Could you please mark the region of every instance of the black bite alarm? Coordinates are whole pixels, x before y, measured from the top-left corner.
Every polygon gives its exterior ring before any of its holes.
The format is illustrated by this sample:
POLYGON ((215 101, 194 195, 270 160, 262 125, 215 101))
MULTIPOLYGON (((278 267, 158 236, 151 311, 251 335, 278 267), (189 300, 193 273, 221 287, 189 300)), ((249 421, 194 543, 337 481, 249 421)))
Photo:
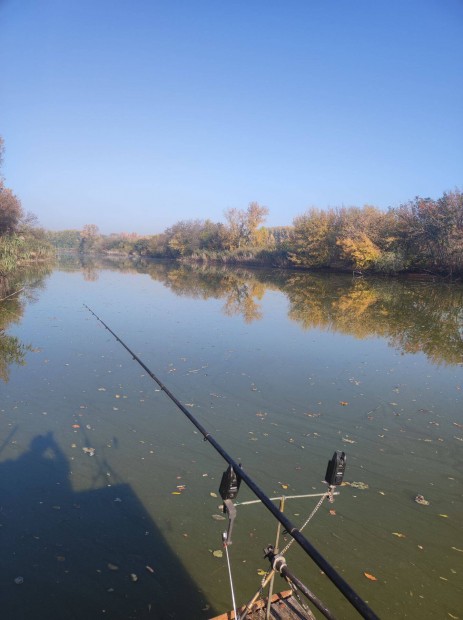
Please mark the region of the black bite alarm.
POLYGON ((341 485, 343 478, 346 466, 346 453, 339 451, 335 451, 332 458, 328 463, 325 477, 325 481, 331 486, 337 486, 341 485))

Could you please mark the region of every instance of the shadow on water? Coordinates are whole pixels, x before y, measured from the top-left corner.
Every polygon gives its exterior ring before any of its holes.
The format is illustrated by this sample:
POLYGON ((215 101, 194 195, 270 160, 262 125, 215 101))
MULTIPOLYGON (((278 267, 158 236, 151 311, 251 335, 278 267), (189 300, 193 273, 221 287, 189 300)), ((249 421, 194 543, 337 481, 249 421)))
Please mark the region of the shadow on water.
POLYGON ((176 558, 129 485, 121 483, 103 488, 75 492, 71 485, 70 463, 53 437, 53 432, 33 437, 26 452, 17 458, 4 461, 0 466, 0 530, 2 557, 0 572, 2 617, 10 620, 30 617, 38 619, 90 619, 104 617, 114 619, 163 618, 181 618, 200 617, 204 602, 193 581, 176 558))

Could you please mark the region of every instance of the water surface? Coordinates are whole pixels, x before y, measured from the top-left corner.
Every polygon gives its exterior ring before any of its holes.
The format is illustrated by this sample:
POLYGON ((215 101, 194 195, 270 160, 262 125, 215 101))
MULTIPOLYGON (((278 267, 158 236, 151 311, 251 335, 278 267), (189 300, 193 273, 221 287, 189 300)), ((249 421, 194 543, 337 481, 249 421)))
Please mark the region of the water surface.
MULTIPOLYGON (((226 561, 211 554, 220 548, 224 522, 217 521, 219 483, 225 464, 119 344, 82 306, 85 302, 111 326, 271 496, 322 492, 326 465, 334 450, 345 450, 348 460, 346 483, 333 505, 323 504, 305 534, 382 618, 454 618, 461 617, 463 556, 462 446, 463 288, 460 284, 367 279, 291 272, 193 268, 164 263, 69 262, 50 273, 27 274, 24 293, 1 303, 2 339, 0 426, 0 466, 2 559, 0 577, 5 617, 61 618, 65 609, 67 618, 206 618, 231 607, 226 561), (413 498, 424 494, 430 506, 419 506, 413 498), (94 448, 93 457, 82 448, 94 448)), ((275 539, 275 523, 262 506, 239 507, 231 554, 237 600, 246 601, 260 585, 259 569, 268 569, 261 550, 275 539)), ((343 618, 358 617, 315 566, 293 546, 287 557, 288 566, 343 618)), ((288 501, 286 511, 298 526, 314 507, 314 499, 288 501)), ((249 491, 242 487, 239 500, 252 499, 249 491)))

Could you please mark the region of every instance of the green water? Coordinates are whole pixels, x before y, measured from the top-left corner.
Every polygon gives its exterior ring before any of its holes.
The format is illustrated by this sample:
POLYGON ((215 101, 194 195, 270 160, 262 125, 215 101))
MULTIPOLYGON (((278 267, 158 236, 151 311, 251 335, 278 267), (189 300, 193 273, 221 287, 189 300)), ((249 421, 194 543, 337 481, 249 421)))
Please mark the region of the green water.
MULTIPOLYGON (((191 268, 163 263, 137 265, 129 261, 79 264, 70 259, 51 273, 24 274, 25 291, 0 304, 2 362, 0 366, 0 510, 2 618, 207 618, 232 607, 225 559, 211 555, 220 548, 224 524, 211 516, 219 514, 217 492, 225 463, 123 349, 83 306, 85 302, 133 349, 270 496, 322 492, 326 463, 336 449, 347 452, 346 482, 365 482, 366 490, 344 485, 333 505, 324 504, 306 530, 306 535, 381 618, 463 618, 463 404, 463 286, 429 282, 363 279, 289 272, 191 268), (424 494, 430 506, 417 505, 415 495, 424 494), (82 450, 93 447, 94 457, 82 450)), ((261 584, 258 570, 268 568, 261 549, 274 542, 276 523, 262 506, 239 507, 230 552, 237 600, 245 602, 261 584)), ((287 554, 288 566, 317 593, 340 618, 360 617, 295 545, 287 554)), ((300 526, 317 500, 288 500, 285 512, 300 526)), ((253 498, 242 486, 239 501, 253 498)))

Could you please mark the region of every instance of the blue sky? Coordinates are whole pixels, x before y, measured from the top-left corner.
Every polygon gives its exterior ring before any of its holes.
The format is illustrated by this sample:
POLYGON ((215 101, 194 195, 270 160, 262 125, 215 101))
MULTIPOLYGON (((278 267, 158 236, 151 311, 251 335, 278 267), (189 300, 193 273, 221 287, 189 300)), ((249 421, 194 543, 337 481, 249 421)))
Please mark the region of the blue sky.
POLYGON ((0 131, 6 147, 3 175, 26 209, 35 213, 44 227, 56 230, 96 223, 104 233, 126 231, 153 234, 182 219, 207 218, 220 222, 227 207, 245 208, 253 200, 270 208, 267 225, 288 225, 309 207, 373 204, 386 210, 418 195, 436 197, 463 184, 463 0, 76 0, 0 0, 0 131))

